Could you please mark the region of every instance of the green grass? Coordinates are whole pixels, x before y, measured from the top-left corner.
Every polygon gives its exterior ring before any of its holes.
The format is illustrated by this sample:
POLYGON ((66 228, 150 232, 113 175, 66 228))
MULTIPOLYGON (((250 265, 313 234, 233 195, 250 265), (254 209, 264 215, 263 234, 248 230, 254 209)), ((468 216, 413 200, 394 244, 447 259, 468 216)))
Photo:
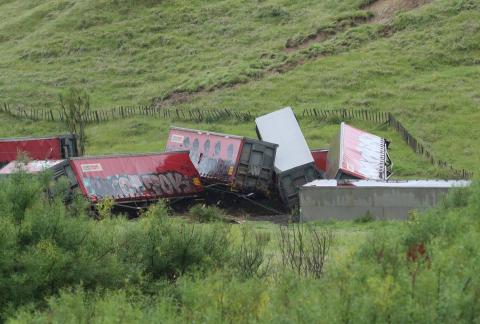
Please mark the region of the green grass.
POLYGON ((358 11, 361 0, 350 0, 337 4, 335 0, 293 2, 282 0, 239 1, 235 0, 211 1, 159 1, 101 0, 73 1, 69 0, 29 1, 0 1, 0 73, 2 80, 0 87, 0 98, 13 102, 35 106, 55 103, 60 90, 69 86, 83 86, 91 91, 96 105, 100 107, 151 102, 152 97, 162 97, 176 90, 193 91, 199 88, 214 88, 219 85, 245 81, 261 72, 264 66, 283 61, 288 57, 282 51, 287 39, 315 32, 317 28, 335 20, 338 15, 358 11))
MULTIPOLYGON (((38 107, 56 104, 58 92, 70 86, 84 87, 91 92, 94 108, 149 102, 155 97, 166 95, 175 90, 213 89, 224 84, 246 81, 269 66, 288 61, 306 61, 285 74, 266 74, 258 80, 231 88, 206 92, 177 107, 184 109, 192 107, 224 107, 261 114, 290 104, 298 113, 305 108, 356 108, 391 112, 439 158, 448 161, 455 167, 477 171, 480 157, 480 143, 477 139, 480 119, 480 60, 480 0, 438 0, 415 11, 399 14, 392 25, 393 36, 381 37, 381 26, 367 24, 349 29, 326 41, 287 55, 283 49, 286 39, 309 34, 341 17, 358 15, 361 1, 304 1, 300 3, 283 1, 255 1, 245 3, 231 0, 213 2, 162 2, 146 1, 133 5, 128 1, 44 1, 40 2, 0 1, 0 99, 38 107)), ((170 122, 139 117, 90 127, 88 151, 92 153, 159 151, 163 149, 165 136, 170 122)), ((405 177, 434 177, 443 175, 421 158, 415 157, 393 132, 381 129, 372 130, 393 140, 392 152, 397 176, 405 177)), ((4 136, 56 133, 62 129, 56 124, 21 122, 2 115, 0 134, 4 136)), ((303 121, 304 132, 311 147, 326 147, 335 131, 334 125, 303 121)), ((178 123, 183 126, 254 136, 254 123, 224 123, 212 124, 178 123)), ((361 127, 371 130, 373 126, 360 123, 361 127)))

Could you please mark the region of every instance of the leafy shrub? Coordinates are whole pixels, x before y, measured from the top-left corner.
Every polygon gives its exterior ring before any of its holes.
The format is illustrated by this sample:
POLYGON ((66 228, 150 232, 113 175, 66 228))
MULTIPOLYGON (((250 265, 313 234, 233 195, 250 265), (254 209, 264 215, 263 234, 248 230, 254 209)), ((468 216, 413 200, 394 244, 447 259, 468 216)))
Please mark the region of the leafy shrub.
POLYGON ((289 17, 289 13, 288 12, 285 8, 277 6, 266 6, 259 8, 259 10, 257 16, 259 18, 268 18, 281 19, 285 19, 289 17))
POLYGON ((223 212, 218 208, 214 206, 206 206, 198 204, 197 204, 190 209, 190 214, 192 218, 193 219, 199 222, 204 223, 223 220, 224 218, 223 212))
POLYGON ((114 200, 111 198, 104 198, 95 205, 98 215, 98 219, 103 220, 111 217, 111 213, 114 205, 114 200))
POLYGON ((240 245, 234 252, 232 257, 233 265, 239 275, 245 278, 257 277, 261 278, 266 276, 270 269, 270 260, 266 255, 265 251, 270 239, 270 234, 256 231, 251 226, 242 226, 241 231, 241 240, 240 245))
POLYGON ((60 190, 52 190, 60 196, 49 196, 46 189, 49 184, 45 181, 41 182, 42 177, 35 177, 19 172, 1 184, 0 192, 1 208, 0 219, 3 225, 1 229, 2 244, 6 249, 0 257, 1 278, 0 283, 0 310, 3 316, 10 310, 27 303, 43 301, 44 297, 54 294, 60 289, 81 283, 90 290, 100 286, 107 288, 121 287, 125 276, 129 273, 127 265, 119 263, 114 254, 116 241, 120 238, 114 234, 111 223, 106 226, 97 225, 83 213, 73 218, 64 204, 60 190))
POLYGON ((375 219, 370 211, 369 211, 363 215, 359 217, 354 220, 355 223, 368 223, 374 221, 375 219))
POLYGON ((280 226, 279 244, 281 253, 282 262, 283 266, 293 271, 298 275, 311 276, 318 279, 322 276, 329 251, 334 241, 334 234, 329 230, 317 229, 316 227, 302 224, 296 224, 294 223, 288 226, 280 226))
POLYGON ((215 266, 220 266, 227 257, 228 249, 228 240, 229 226, 220 223, 209 226, 203 226, 196 224, 190 224, 170 218, 164 204, 157 204, 152 207, 141 222, 144 232, 140 237, 141 241, 137 240, 135 249, 130 244, 130 249, 133 256, 137 255, 141 256, 139 261, 144 267, 144 272, 153 279, 165 278, 173 281, 190 270, 204 271, 215 266))

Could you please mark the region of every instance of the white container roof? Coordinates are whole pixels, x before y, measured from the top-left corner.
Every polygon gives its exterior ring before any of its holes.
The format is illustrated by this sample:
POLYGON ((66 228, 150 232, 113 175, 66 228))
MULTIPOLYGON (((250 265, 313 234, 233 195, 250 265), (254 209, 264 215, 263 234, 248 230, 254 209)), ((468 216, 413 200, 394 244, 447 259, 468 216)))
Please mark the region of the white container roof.
POLYGON ((255 119, 258 132, 261 140, 273 143, 278 144, 274 165, 277 172, 283 172, 299 166, 314 162, 312 155, 291 107, 287 107, 259 117, 255 119))
POLYGON ((408 180, 386 181, 364 180, 316 180, 304 185, 303 187, 373 187, 371 188, 380 187, 403 188, 443 188, 462 187, 466 187, 470 185, 472 181, 464 180, 408 180))

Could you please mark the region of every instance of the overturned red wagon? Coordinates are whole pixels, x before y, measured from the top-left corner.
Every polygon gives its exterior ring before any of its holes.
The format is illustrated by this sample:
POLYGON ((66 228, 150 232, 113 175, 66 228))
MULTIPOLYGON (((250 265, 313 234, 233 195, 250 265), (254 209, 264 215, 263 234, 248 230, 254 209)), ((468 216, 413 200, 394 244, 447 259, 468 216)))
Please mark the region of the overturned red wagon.
POLYGON ((87 157, 73 158, 69 160, 70 167, 67 171, 67 175, 72 183, 73 187, 78 186, 87 199, 94 203, 104 198, 113 198, 116 203, 126 204, 130 203, 154 201, 163 198, 172 198, 194 196, 202 192, 203 188, 198 172, 193 165, 186 150, 181 152, 174 152, 147 154, 87 157))
POLYGON ((166 146, 166 151, 189 150, 191 159, 203 180, 209 184, 219 184, 227 186, 236 191, 245 192, 257 192, 269 196, 273 183, 274 162, 276 151, 278 145, 271 143, 245 137, 176 127, 171 127, 166 146))
POLYGON ((19 138, 0 138, 0 168, 12 161, 16 160, 19 153, 26 154, 30 160, 59 160, 77 156, 78 152, 76 142, 76 137, 70 134, 66 135, 47 137, 41 137, 35 138, 31 137, 19 138))

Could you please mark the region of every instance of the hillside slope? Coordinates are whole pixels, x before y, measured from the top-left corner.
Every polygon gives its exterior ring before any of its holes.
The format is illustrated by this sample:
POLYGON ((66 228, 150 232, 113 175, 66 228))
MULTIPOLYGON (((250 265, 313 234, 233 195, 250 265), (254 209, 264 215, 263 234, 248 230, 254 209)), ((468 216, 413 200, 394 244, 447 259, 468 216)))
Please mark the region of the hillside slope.
POLYGON ((299 2, 280 0, 245 1, 231 0, 214 1, 94 0, 75 1, 71 0, 44 0, 40 1, 2 0, 0 4, 0 73, 2 77, 0 84, 0 99, 30 105, 55 103, 59 91, 65 87, 82 85, 91 91, 97 105, 102 106, 148 102, 151 98, 166 96, 175 90, 190 91, 243 81, 258 74, 264 66, 276 61, 281 62, 288 57, 284 54, 272 58, 270 53, 281 52, 287 39, 303 33, 309 33, 338 16, 358 12, 363 0, 346 0, 339 4, 333 0, 314 1, 308 0, 299 2))
MULTIPOLYGON (((448 161, 458 168, 478 169, 477 162, 480 157, 480 143, 476 140, 480 118, 480 0, 424 0, 332 1, 247 1, 230 0, 213 2, 193 1, 144 1, 133 6, 130 1, 34 1, 27 4, 20 1, 0 1, 0 99, 32 106, 55 105, 58 92, 71 85, 87 88, 92 93, 93 106, 97 108, 133 103, 149 103, 154 97, 166 97, 174 91, 186 91, 194 94, 182 93, 182 102, 164 101, 184 109, 192 107, 227 107, 259 114, 289 104, 299 111, 307 107, 365 109, 391 111, 439 157, 448 161), (247 84, 225 88, 238 82, 247 84)), ((135 119, 90 128, 90 152, 135 151, 148 149, 153 140, 162 148, 160 136, 171 121, 135 119)), ((17 126, 0 131, 3 136, 19 134, 44 133, 46 129, 59 129, 60 125, 14 122, 4 119, 0 124, 17 126)), ((310 124, 305 132, 312 146, 325 146, 333 131, 329 125, 319 124, 317 129, 310 124)), ((233 133, 253 134, 252 126, 227 124, 205 126, 233 133)))

